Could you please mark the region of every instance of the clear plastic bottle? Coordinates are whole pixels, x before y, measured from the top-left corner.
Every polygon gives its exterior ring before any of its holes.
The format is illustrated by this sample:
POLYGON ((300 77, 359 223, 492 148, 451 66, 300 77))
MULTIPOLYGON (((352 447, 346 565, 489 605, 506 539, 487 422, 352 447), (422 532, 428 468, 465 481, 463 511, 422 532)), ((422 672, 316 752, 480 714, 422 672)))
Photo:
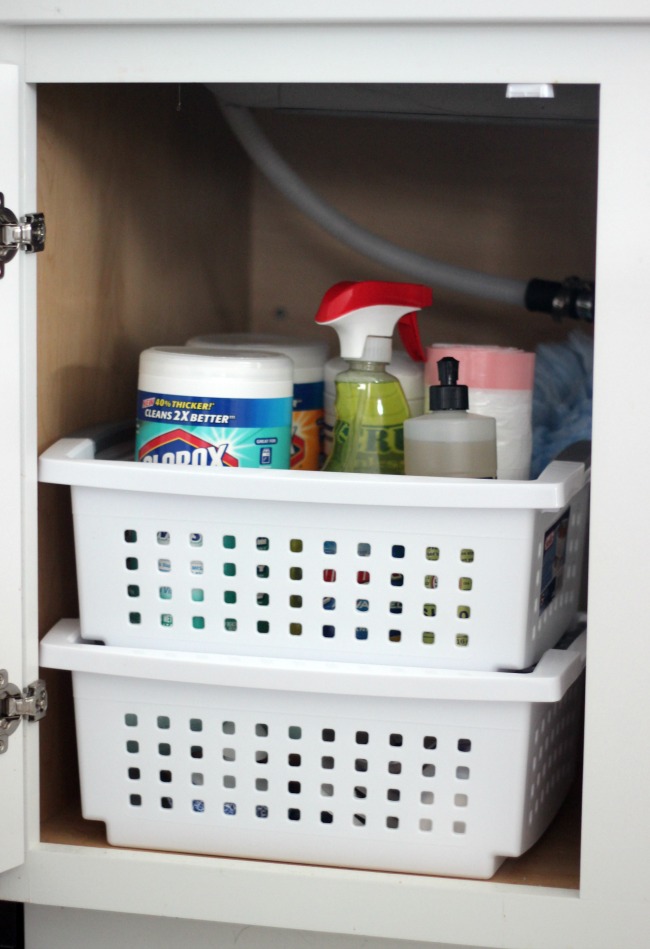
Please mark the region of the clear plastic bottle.
POLYGON ((324 465, 325 471, 404 474, 404 421, 411 416, 408 402, 398 379, 386 370, 392 356, 392 337, 394 326, 398 325, 403 343, 412 359, 423 361, 424 353, 419 336, 416 317, 418 309, 431 304, 431 290, 421 285, 373 281, 339 283, 327 290, 316 317, 316 323, 329 326, 338 332, 342 357, 350 367, 336 376, 335 423, 331 452, 324 465))
POLYGON ((404 474, 403 424, 410 415, 408 403, 398 379, 386 371, 386 361, 364 360, 349 360, 349 369, 339 374, 336 380, 336 421, 331 452, 324 466, 324 470, 398 474, 404 474))
POLYGON ((468 413, 468 387, 457 384, 459 362, 451 356, 438 361, 440 385, 430 387, 429 392, 431 412, 404 422, 405 471, 406 475, 476 478, 497 478, 496 422, 494 418, 468 413))

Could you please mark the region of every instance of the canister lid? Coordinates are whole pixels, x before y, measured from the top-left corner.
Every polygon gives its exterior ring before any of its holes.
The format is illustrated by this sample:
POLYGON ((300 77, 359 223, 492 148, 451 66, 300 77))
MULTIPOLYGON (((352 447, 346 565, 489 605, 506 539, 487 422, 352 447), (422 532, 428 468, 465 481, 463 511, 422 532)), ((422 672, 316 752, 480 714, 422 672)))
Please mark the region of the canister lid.
POLYGON ((217 376, 235 379, 244 379, 272 381, 284 381, 293 379, 293 362, 288 356, 275 352, 255 350, 208 349, 199 347, 179 346, 161 346, 147 349, 140 354, 139 370, 141 375, 173 378, 190 377, 196 381, 203 379, 213 379, 217 376))
POLYGON ((196 336, 188 340, 187 347, 206 349, 239 350, 244 349, 256 351, 261 350, 285 354, 290 357, 297 369, 323 367, 327 358, 328 350, 327 343, 273 334, 226 333, 224 334, 211 334, 196 336))

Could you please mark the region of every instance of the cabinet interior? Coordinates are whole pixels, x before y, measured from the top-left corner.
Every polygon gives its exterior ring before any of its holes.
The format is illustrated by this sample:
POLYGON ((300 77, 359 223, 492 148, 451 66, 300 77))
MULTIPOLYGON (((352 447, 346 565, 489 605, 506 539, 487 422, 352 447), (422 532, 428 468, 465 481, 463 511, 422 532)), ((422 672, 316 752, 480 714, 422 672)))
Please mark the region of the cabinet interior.
MULTIPOLYGON (((249 163, 227 126, 211 93, 200 85, 42 85, 38 89, 38 207, 47 216, 48 244, 38 266, 38 416, 39 452, 71 431, 133 415, 139 351, 154 344, 177 344, 200 332, 239 330, 322 337, 312 318, 324 291, 339 280, 404 278, 342 246, 287 203, 249 163)), ((595 276, 597 121, 522 122, 438 120, 299 110, 259 110, 258 120, 280 152, 315 190, 356 222, 406 248, 468 268, 527 279, 595 276)), ((103 826, 81 820, 69 674, 46 670, 51 709, 41 726, 43 840, 103 846, 103 826)), ((423 341, 476 342, 533 349, 540 343, 564 340, 577 324, 434 288, 434 308, 419 319, 423 341)), ((39 486, 40 635, 63 616, 77 616, 71 513, 67 487, 39 486)), ((502 881, 578 887, 579 877, 580 782, 541 843, 519 860, 508 860, 495 879, 502 881)))

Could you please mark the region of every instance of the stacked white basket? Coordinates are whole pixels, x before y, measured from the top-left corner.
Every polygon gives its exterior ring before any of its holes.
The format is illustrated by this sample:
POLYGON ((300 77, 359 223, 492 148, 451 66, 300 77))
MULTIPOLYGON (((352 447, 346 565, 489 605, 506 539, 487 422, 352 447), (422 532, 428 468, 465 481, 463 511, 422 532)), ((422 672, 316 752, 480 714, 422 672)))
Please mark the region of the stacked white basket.
POLYGON ((43 640, 42 664, 73 671, 84 817, 106 821, 109 842, 114 844, 354 867, 489 877, 507 856, 518 856, 532 845, 554 816, 572 780, 579 734, 585 650, 584 633, 564 650, 552 648, 577 615, 588 505, 588 475, 583 464, 555 461, 536 482, 487 482, 301 472, 192 469, 96 458, 93 438, 61 440, 41 457, 40 480, 72 485, 81 624, 65 620, 43 640))

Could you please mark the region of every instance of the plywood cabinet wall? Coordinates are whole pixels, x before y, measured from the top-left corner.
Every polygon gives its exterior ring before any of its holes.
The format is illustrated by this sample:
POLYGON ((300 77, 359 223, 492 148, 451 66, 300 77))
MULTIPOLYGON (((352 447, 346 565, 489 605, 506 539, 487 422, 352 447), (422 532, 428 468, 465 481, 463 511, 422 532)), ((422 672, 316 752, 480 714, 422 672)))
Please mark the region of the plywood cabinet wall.
MULTIPOLYGON (((200 86, 43 85, 39 89, 39 202, 48 219, 48 250, 39 262, 40 447, 74 427, 131 414, 139 350, 154 343, 177 343, 198 332, 243 329, 319 334, 311 319, 325 288, 341 279, 405 279, 339 244, 288 204, 250 164, 233 138, 208 90, 200 86)), ((278 150, 316 191, 356 222, 404 247, 469 268, 521 278, 594 277, 597 135, 595 128, 345 118, 263 112, 259 120, 278 150)), ((435 306, 421 323, 426 342, 441 339, 531 347, 544 340, 563 338, 574 326, 540 315, 435 289, 435 306)))
POLYGON ((42 86, 39 90, 39 200, 48 221, 48 249, 39 262, 40 445, 52 442, 63 430, 131 414, 140 350, 155 343, 182 344, 190 333, 215 327, 238 328, 246 321, 249 256, 249 170, 232 138, 225 133, 211 96, 199 86, 180 92, 177 86, 42 86))
MULTIPOLYGON (((130 417, 134 411, 139 352, 150 345, 184 343, 190 333, 246 326, 249 258, 249 168, 229 135, 225 134, 211 96, 199 87, 180 94, 177 86, 52 86, 42 86, 38 93, 38 200, 48 223, 48 248, 39 261, 38 348, 39 451, 68 433, 90 425, 130 417)), ((75 569, 69 489, 53 485, 39 485, 40 628, 42 634, 63 615, 77 615, 75 569)), ((48 671, 51 711, 42 729, 42 766, 49 779, 41 784, 43 820, 68 807, 77 797, 73 720, 68 676, 48 671)))
MULTIPOLYGON (((311 187, 343 213, 372 232, 423 255, 487 273, 529 279, 535 276, 558 281, 573 274, 592 279, 595 271, 597 132, 595 127, 559 127, 363 118, 316 117, 304 114, 263 113, 259 119, 274 146, 311 187)), ((253 177, 251 232, 251 320, 254 328, 283 327, 282 331, 321 333, 310 321, 325 288, 343 279, 405 279, 341 245, 293 208, 256 172, 253 177)), ((541 341, 563 339, 576 325, 555 322, 548 316, 483 301, 434 288, 434 308, 419 321, 425 342, 452 341, 533 348, 541 341)))
MULTIPOLYGON (((38 89, 38 201, 48 223, 48 249, 39 262, 39 450, 80 427, 132 416, 139 351, 153 344, 179 344, 195 333, 244 329, 321 336, 311 317, 325 289, 342 279, 405 279, 341 246, 285 202, 251 166, 228 129, 210 93, 202 86, 44 85, 38 89)), ((272 142, 312 187, 355 221, 403 246, 463 266, 522 278, 594 275, 597 139, 595 128, 553 128, 265 114, 259 117, 272 142)), ((555 323, 549 317, 435 290, 435 307, 420 319, 424 339, 534 347, 539 341, 563 339, 575 326, 555 323)), ((75 615, 74 555, 67 488, 40 486, 40 622, 43 633, 63 615, 75 615)), ((45 817, 65 808, 77 791, 68 678, 49 675, 52 712, 41 725, 46 762, 43 807, 45 817)))

